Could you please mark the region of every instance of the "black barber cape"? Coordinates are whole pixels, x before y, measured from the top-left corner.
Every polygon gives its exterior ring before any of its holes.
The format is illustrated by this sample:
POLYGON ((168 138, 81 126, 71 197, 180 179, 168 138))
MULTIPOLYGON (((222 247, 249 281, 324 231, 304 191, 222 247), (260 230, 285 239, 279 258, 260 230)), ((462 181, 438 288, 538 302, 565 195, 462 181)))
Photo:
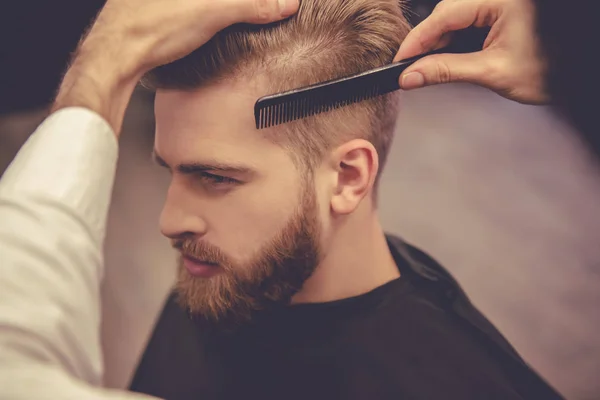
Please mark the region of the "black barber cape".
POLYGON ((381 400, 419 400, 456 399, 464 400, 561 399, 559 395, 528 367, 510 345, 485 317, 474 308, 453 278, 431 258, 397 238, 388 236, 388 243, 402 276, 361 296, 326 303, 294 305, 260 314, 251 322, 231 333, 209 329, 192 320, 175 302, 174 297, 169 298, 134 376, 131 390, 171 400, 312 400, 316 399, 381 400))

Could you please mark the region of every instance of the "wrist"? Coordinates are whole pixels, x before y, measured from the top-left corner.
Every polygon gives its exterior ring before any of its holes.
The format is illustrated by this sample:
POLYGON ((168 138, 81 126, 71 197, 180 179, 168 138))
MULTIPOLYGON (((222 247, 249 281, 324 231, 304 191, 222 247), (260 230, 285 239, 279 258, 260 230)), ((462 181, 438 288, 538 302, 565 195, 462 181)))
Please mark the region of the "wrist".
POLYGON ((116 135, 119 136, 125 112, 132 94, 143 73, 133 67, 134 63, 127 62, 128 58, 109 53, 110 46, 95 46, 95 48, 105 50, 101 53, 89 50, 85 41, 64 77, 60 87, 54 104, 52 108, 52 112, 68 107, 84 107, 94 111, 106 119, 113 129, 116 135))

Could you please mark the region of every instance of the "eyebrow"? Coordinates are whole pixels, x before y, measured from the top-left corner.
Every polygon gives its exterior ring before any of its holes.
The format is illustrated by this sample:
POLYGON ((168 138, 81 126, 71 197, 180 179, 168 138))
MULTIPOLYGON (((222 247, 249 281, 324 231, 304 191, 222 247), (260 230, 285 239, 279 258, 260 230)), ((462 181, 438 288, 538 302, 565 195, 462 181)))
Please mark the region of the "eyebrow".
MULTIPOLYGON (((226 173, 245 174, 253 174, 255 171, 248 167, 240 165, 228 164, 217 162, 207 162, 205 163, 195 162, 183 163, 176 166, 175 169, 184 174, 191 174, 210 171, 226 173)), ((164 168, 171 169, 167 162, 154 150, 152 152, 152 158, 154 162, 164 168)))

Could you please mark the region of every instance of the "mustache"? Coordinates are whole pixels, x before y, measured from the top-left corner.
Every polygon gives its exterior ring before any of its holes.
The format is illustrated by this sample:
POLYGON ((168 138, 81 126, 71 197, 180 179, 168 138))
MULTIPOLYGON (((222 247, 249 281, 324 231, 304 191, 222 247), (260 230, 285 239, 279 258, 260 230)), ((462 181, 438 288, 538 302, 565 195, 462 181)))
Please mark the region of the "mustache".
POLYGON ((225 253, 217 247, 206 242, 202 241, 198 241, 191 239, 177 239, 172 241, 172 246, 181 253, 181 254, 201 261, 226 267, 230 265, 229 259, 225 253))

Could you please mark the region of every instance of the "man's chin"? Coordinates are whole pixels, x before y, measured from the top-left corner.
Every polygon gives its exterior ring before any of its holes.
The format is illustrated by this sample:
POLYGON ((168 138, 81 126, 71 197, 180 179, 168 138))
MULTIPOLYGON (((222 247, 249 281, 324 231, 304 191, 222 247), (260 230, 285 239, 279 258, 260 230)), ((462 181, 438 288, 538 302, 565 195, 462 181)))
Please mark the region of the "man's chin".
POLYGON ((191 318, 195 321, 209 326, 213 328, 217 328, 223 330, 232 330, 249 322, 252 318, 255 311, 247 307, 235 307, 229 308, 221 307, 217 308, 208 306, 205 304, 200 304, 196 301, 191 301, 179 292, 177 298, 180 306, 188 311, 191 318))
POLYGON ((278 294, 273 296, 271 289, 266 291, 261 285, 243 290, 237 285, 233 285, 229 282, 225 282, 217 277, 206 279, 182 279, 177 286, 176 291, 178 304, 186 310, 194 320, 201 321, 220 328, 234 328, 249 322, 256 313, 265 311, 290 304, 292 296, 300 289, 292 290, 289 284, 272 291, 278 294))
POLYGON ((236 293, 235 286, 220 277, 204 278, 196 278, 180 274, 180 279, 176 288, 177 300, 180 306, 188 311, 188 312, 194 319, 206 321, 213 325, 224 325, 229 326, 242 324, 248 321, 251 317, 254 311, 252 305, 245 296, 236 293))

